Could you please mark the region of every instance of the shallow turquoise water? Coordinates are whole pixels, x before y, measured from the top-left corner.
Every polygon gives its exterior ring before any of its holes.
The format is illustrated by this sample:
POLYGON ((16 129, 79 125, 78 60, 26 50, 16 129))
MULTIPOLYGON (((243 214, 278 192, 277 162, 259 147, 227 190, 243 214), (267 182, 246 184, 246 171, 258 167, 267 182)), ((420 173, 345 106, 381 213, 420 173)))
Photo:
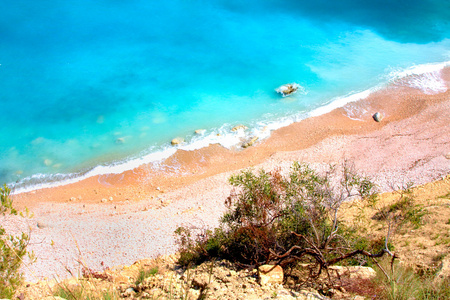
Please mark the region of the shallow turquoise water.
POLYGON ((239 137, 225 134, 218 138, 217 133, 227 133, 232 126, 243 123, 256 132, 269 123, 273 128, 308 116, 308 112, 325 105, 339 97, 363 91, 387 83, 395 73, 413 66, 450 61, 450 6, 448 1, 359 1, 357 5, 350 1, 263 1, 195 1, 168 0, 163 3, 142 0, 124 1, 111 0, 66 2, 60 1, 19 1, 4 4, 0 14, 0 103, 2 108, 0 144, 0 182, 15 183, 20 188, 79 176, 88 172, 115 172, 114 165, 124 169, 138 163, 160 159, 174 152, 169 143, 172 138, 180 136, 187 140, 185 149, 194 149, 215 141, 231 147, 239 137), (294 81, 303 86, 306 91, 283 99, 273 91, 277 86, 294 81), (202 138, 194 136, 193 131, 200 128, 208 130, 202 138))

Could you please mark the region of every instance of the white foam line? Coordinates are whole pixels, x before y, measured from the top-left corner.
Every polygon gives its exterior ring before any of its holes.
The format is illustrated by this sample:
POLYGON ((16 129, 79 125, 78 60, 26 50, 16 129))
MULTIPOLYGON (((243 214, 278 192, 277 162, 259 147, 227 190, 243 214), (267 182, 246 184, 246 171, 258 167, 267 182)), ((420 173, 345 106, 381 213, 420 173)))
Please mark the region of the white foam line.
POLYGON ((405 69, 392 71, 389 75, 392 81, 393 80, 403 78, 414 75, 419 75, 427 73, 431 73, 440 71, 445 68, 449 66, 450 66, 450 61, 445 61, 447 62, 436 63, 432 63, 417 65, 415 65, 409 68, 405 69))
POLYGON ((368 97, 369 95, 382 88, 381 86, 362 91, 363 92, 349 94, 345 96, 335 98, 328 104, 315 109, 308 114, 310 117, 314 117, 328 113, 336 109, 344 106, 349 103, 359 101, 364 99, 368 97))
MULTIPOLYGON (((139 158, 135 158, 125 161, 117 162, 107 166, 98 166, 84 173, 76 174, 57 174, 49 176, 43 174, 39 174, 23 179, 20 183, 24 184, 26 182, 56 179, 57 181, 41 183, 15 189, 15 194, 46 188, 50 188, 64 185, 74 183, 93 176, 112 174, 119 174, 136 168, 145 164, 152 163, 158 164, 174 154, 179 149, 188 151, 192 151, 207 147, 212 144, 218 144, 230 149, 240 144, 245 139, 251 136, 258 136, 260 140, 270 136, 270 132, 276 130, 307 118, 322 115, 344 106, 349 103, 359 101, 366 98, 371 94, 383 88, 388 84, 407 77, 421 75, 429 73, 434 74, 440 71, 444 68, 450 66, 450 61, 447 62, 426 64, 414 66, 405 70, 393 71, 389 74, 387 83, 371 88, 361 92, 351 93, 345 96, 333 98, 328 104, 317 108, 308 113, 303 112, 292 116, 280 118, 276 121, 262 121, 255 124, 250 124, 251 130, 247 131, 239 130, 236 132, 230 132, 231 124, 224 124, 221 128, 211 130, 206 134, 193 137, 189 143, 184 144, 174 147, 168 146, 158 151, 143 156, 139 158), (57 178, 65 178, 60 180, 57 178)), ((422 81, 422 83, 431 84, 430 78, 422 81)), ((436 80, 441 77, 431 76, 436 80)))
POLYGON ((397 84, 404 85, 420 90, 424 93, 429 95, 441 93, 447 91, 448 88, 445 82, 442 78, 440 73, 443 68, 450 66, 450 61, 441 63, 427 64, 414 66, 405 70, 394 71, 390 73, 390 81, 397 84))

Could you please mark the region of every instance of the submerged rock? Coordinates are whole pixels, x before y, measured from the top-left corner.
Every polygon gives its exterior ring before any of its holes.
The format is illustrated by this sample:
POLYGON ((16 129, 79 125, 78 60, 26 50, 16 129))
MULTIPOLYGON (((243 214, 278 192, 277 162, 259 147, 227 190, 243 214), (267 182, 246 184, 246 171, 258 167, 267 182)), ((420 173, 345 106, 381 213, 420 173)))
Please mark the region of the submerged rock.
POLYGON ((206 131, 205 129, 197 129, 196 131, 195 129, 195 134, 199 135, 203 135, 206 131))
POLYGON ((174 138, 171 142, 172 145, 178 145, 184 142, 184 139, 182 138, 174 138))
POLYGON ((301 86, 299 84, 293 83, 288 83, 290 84, 286 84, 279 87, 275 90, 277 93, 281 93, 283 97, 289 96, 290 95, 298 91, 298 90, 301 86))
POLYGON ((238 125, 234 127, 230 130, 234 132, 240 130, 245 130, 249 128, 244 125, 238 125))
POLYGON ((53 164, 52 160, 48 159, 44 159, 44 161, 43 162, 45 166, 51 166, 53 164))
POLYGON ((120 137, 118 138, 117 138, 115 142, 117 143, 115 144, 121 144, 125 143, 125 138, 124 137, 120 137))

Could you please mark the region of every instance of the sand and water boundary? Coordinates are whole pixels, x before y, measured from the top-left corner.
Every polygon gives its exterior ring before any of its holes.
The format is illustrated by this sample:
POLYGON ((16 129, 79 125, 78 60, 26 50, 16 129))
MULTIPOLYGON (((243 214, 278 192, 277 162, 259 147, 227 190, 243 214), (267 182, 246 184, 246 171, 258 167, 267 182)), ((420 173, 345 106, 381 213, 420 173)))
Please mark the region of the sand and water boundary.
MULTIPOLYGON (((224 201, 231 189, 227 181, 230 175, 248 167, 287 170, 293 161, 305 162, 317 167, 346 160, 351 161, 358 171, 373 178, 383 191, 409 181, 419 184, 435 180, 450 173, 450 91, 428 95, 418 89, 397 85, 393 85, 373 93, 363 100, 347 104, 328 113, 306 119, 274 131, 267 139, 257 142, 255 146, 235 151, 216 145, 193 151, 179 150, 156 168, 153 164, 143 165, 135 169, 119 174, 94 176, 72 184, 14 195, 14 201, 19 208, 27 207, 34 213, 34 217, 28 220, 13 218, 6 219, 7 228, 12 231, 31 230, 31 247, 38 258, 37 262, 25 269, 27 279, 32 280, 53 276, 68 277, 67 268, 75 271, 80 268, 79 259, 93 269, 132 263, 139 259, 172 253, 175 249, 173 232, 179 225, 215 226, 224 210, 224 201), (375 122, 371 116, 376 112, 381 112, 384 116, 382 122, 375 122)), ((450 87, 450 71, 448 67, 441 72, 442 80, 450 87)))

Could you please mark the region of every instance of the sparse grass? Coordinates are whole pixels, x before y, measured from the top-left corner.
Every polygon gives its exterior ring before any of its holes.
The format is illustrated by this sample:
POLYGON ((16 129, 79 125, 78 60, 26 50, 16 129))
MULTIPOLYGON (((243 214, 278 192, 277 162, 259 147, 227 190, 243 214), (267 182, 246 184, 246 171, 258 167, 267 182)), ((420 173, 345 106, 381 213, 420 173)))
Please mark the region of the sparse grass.
POLYGON ((59 284, 56 290, 54 291, 53 296, 58 296, 65 299, 70 300, 95 300, 99 299, 104 300, 114 300, 119 299, 119 293, 114 289, 106 289, 98 290, 94 288, 90 287, 90 288, 86 287, 85 285, 80 283, 79 285, 73 286, 68 286, 63 284, 59 284))
POLYGON ((376 269, 377 273, 377 276, 375 280, 382 288, 382 299, 397 300, 415 299, 415 297, 419 294, 421 286, 420 281, 418 277, 411 268, 404 267, 398 263, 394 263, 392 269, 390 266, 390 260, 384 259, 381 263, 382 267, 388 272, 389 278, 385 276, 380 269, 376 269))
POLYGON ((407 223, 411 224, 414 229, 418 229, 422 226, 424 221, 423 217, 429 213, 424 207, 420 205, 416 205, 412 193, 412 189, 408 189, 400 192, 400 196, 399 200, 392 204, 386 206, 378 210, 378 211, 372 218, 375 220, 382 221, 392 219, 397 222, 399 226, 403 225, 407 223))
POLYGON ((158 267, 154 267, 149 269, 143 268, 140 269, 137 277, 135 283, 135 285, 138 285, 142 283, 145 279, 158 273, 158 267))
POLYGON ((450 278, 448 277, 439 282, 433 282, 433 281, 429 279, 423 282, 422 287, 416 299, 420 300, 443 299, 450 299, 450 278))
POLYGON ((439 238, 440 236, 440 234, 438 233, 431 237, 432 240, 435 240, 439 238))
POLYGON ((442 253, 435 255, 432 260, 435 262, 439 262, 443 260, 447 255, 447 253, 442 253))
MULTIPOLYGON (((373 280, 376 284, 382 287, 381 299, 398 300, 417 299, 415 300, 450 299, 450 278, 448 277, 437 282, 433 272, 426 272, 421 275, 415 273, 412 268, 404 266, 399 263, 395 263, 391 269, 390 261, 384 259, 381 263, 382 267, 388 271, 389 279, 382 273, 380 269, 376 269, 377 273, 377 277, 373 280)), ((446 256, 446 254, 442 254, 433 258, 440 260, 446 256)))
POLYGON ((423 207, 419 206, 414 206, 416 207, 407 210, 405 214, 405 220, 409 222, 413 225, 414 229, 416 229, 420 228, 423 224, 423 217, 428 213, 423 207))
POLYGON ((450 192, 447 193, 447 194, 436 197, 439 199, 450 199, 450 192))

